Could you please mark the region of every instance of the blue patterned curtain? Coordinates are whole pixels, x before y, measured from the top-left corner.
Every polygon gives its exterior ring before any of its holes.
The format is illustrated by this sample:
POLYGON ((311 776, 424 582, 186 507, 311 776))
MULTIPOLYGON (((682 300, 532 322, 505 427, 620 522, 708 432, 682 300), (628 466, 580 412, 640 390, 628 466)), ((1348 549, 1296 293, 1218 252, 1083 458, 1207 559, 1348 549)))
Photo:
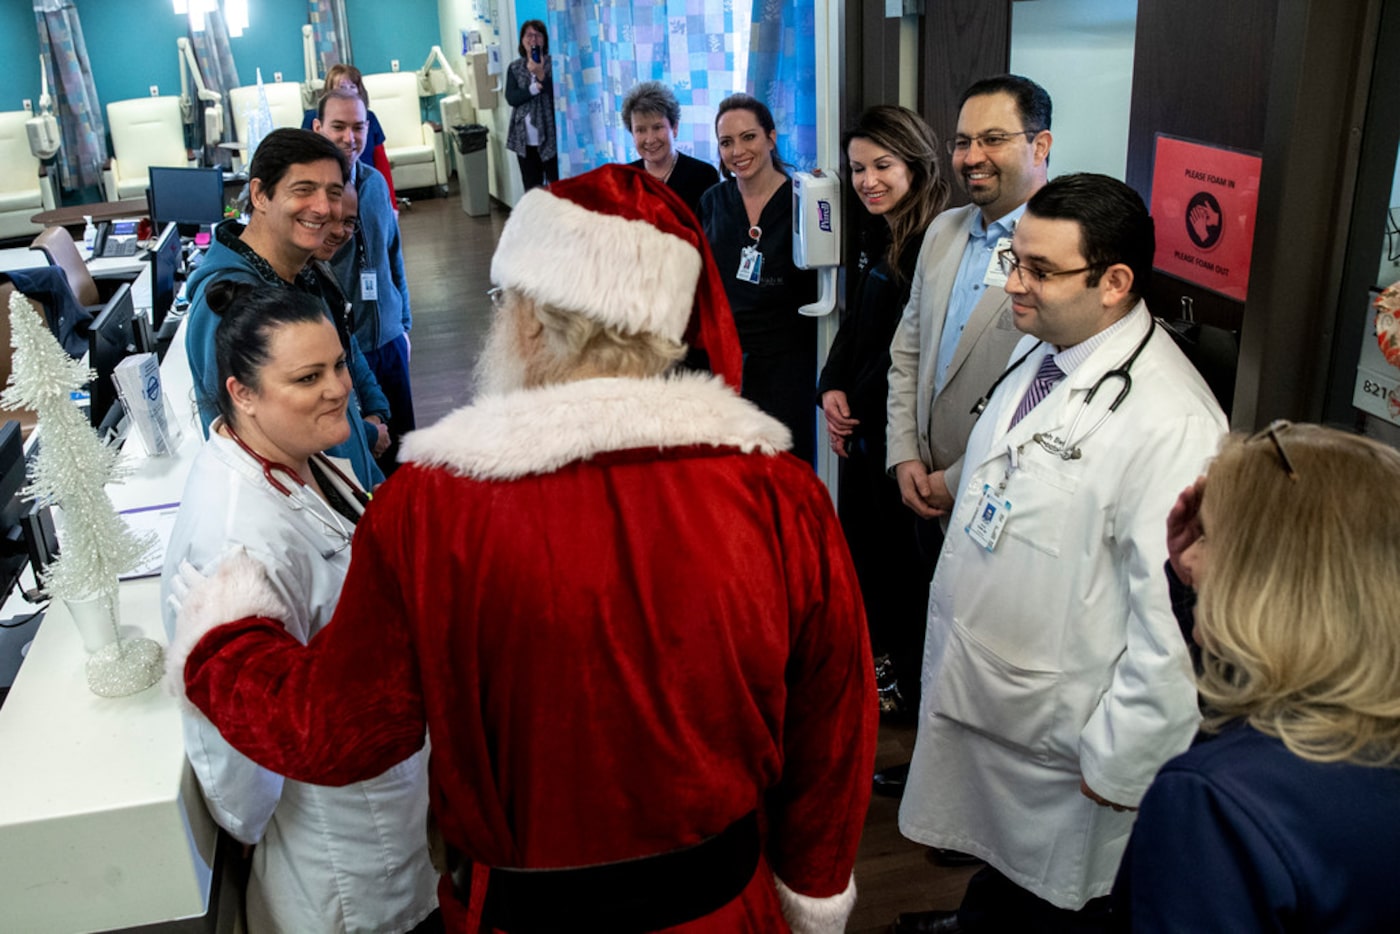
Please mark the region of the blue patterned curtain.
POLYGON ((814 4, 800 0, 754 0, 752 31, 748 70, 748 92, 768 105, 773 114, 778 134, 778 151, 782 159, 799 170, 808 171, 816 166, 816 37, 814 4))
MULTIPOLYGON (((223 99, 224 126, 221 142, 233 139, 233 120, 228 91, 239 86, 240 82, 230 48, 228 31, 221 11, 214 10, 205 14, 205 29, 197 32, 190 28, 188 34, 194 54, 206 87, 210 90, 220 93, 223 99)), ((219 165, 226 169, 231 168, 232 152, 213 143, 203 147, 200 164, 207 166, 219 165)), ((196 116, 193 141, 197 144, 204 138, 203 105, 196 102, 196 116)))
POLYGON ((341 42, 344 31, 344 3, 331 0, 308 0, 308 23, 312 26, 314 44, 322 78, 334 64, 350 63, 348 42, 341 42))
POLYGON ((604 164, 637 159, 628 127, 622 125, 620 113, 624 95, 639 81, 658 80, 670 83, 682 108, 676 148, 707 162, 716 162, 713 123, 716 104, 743 84, 745 37, 740 35, 748 18, 746 0, 550 0, 549 10, 560 170, 562 176, 575 175, 604 164))
POLYGON ((35 0, 34 9, 40 46, 62 136, 62 147, 56 158, 62 187, 69 190, 101 185, 103 165, 108 157, 105 121, 95 90, 79 16, 71 0, 35 0))

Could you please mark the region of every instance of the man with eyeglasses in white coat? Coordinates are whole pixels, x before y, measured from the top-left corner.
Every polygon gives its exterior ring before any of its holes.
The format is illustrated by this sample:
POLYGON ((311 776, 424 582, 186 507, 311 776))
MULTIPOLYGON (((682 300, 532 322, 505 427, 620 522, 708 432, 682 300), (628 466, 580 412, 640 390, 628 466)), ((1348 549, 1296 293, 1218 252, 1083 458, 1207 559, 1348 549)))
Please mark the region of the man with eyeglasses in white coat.
POLYGON ((958 477, 934 476, 934 488, 949 491, 930 505, 949 516, 948 530, 931 588, 921 716, 899 827, 912 840, 975 854, 989 864, 974 876, 958 911, 901 915, 894 932, 1110 931, 1107 900, 1140 800, 1159 767, 1190 744, 1199 719, 1188 649, 1174 618, 1166 581, 1166 517, 1179 492, 1201 472, 1227 426, 1212 393, 1163 328, 1156 325, 1140 295, 1151 272, 1156 236, 1142 199, 1119 180, 1082 173, 1055 179, 1034 195, 999 261, 1021 341, 970 436, 958 477))

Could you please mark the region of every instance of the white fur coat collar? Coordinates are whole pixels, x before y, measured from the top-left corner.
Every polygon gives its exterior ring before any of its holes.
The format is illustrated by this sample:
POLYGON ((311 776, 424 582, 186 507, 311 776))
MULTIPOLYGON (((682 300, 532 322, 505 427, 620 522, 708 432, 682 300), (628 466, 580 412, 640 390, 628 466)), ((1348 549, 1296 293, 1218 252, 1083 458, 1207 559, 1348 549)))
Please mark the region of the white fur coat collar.
POLYGON ((484 396, 449 415, 431 427, 405 436, 400 455, 402 461, 443 468, 477 479, 506 479, 549 473, 601 453, 633 449, 707 445, 770 454, 790 448, 791 438, 788 428, 734 393, 719 377, 688 373, 653 379, 599 378, 484 396))

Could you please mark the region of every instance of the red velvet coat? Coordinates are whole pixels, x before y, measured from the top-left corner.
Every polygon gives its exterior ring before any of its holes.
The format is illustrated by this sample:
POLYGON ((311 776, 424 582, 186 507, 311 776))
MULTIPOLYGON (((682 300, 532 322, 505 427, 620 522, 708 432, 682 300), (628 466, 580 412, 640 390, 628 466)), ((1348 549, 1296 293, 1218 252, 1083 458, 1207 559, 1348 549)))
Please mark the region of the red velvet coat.
MULTIPOLYGON (((691 377, 663 380, 602 379, 488 398, 405 440, 405 465, 380 489, 357 530, 349 576, 334 619, 305 649, 267 618, 218 627, 190 651, 185 673, 188 695, 238 748, 280 774, 330 785, 376 775, 432 737, 432 807, 447 840, 480 866, 567 867, 620 860, 690 846, 756 808, 762 812, 765 862, 742 897, 683 931, 786 931, 768 865, 792 892, 819 899, 853 898, 850 879, 867 803, 877 724, 868 644, 857 584, 831 503, 809 468, 784 452, 788 432, 714 379, 691 377)), ((210 625, 233 617, 222 605, 210 625)))

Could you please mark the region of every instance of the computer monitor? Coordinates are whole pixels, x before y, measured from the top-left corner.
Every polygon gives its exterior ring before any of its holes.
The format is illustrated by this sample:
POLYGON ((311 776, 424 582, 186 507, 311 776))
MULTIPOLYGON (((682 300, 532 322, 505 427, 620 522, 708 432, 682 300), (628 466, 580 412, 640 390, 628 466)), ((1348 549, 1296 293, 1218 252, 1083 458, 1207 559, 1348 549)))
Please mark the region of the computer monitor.
POLYGON ((129 284, 123 283, 90 325, 89 367, 96 373, 89 387, 91 425, 105 435, 105 429, 116 424, 120 417, 117 391, 112 379, 116 366, 127 356, 136 351, 133 324, 134 307, 129 284), (108 419, 117 406, 116 420, 108 419))
POLYGON ((177 223, 171 222, 166 224, 149 252, 152 268, 152 292, 151 323, 153 330, 159 330, 176 297, 176 279, 182 253, 182 243, 177 223))
POLYGON ((223 171, 219 168, 191 168, 151 166, 149 170, 149 192, 151 216, 154 223, 160 226, 173 222, 179 225, 182 233, 194 234, 200 226, 217 224, 223 217, 224 201, 223 190, 223 171))

